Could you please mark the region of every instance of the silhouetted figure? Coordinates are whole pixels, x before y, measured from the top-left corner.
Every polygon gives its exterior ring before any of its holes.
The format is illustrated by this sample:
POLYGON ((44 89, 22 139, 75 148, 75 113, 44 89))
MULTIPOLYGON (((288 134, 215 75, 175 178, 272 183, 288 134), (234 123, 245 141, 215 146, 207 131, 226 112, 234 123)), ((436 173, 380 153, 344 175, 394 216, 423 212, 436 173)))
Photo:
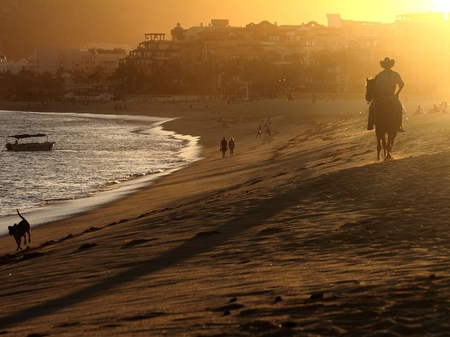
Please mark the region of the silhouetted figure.
MULTIPOLYGON (((384 70, 379 73, 375 78, 378 85, 382 94, 386 99, 390 100, 397 116, 398 120, 398 132, 404 132, 402 125, 402 119, 403 107, 398 97, 404 86, 404 83, 399 73, 391 69, 395 64, 395 60, 385 56, 384 60, 380 61, 380 65, 384 70)), ((368 130, 373 130, 375 108, 374 104, 369 105, 369 113, 368 130)))
POLYGON ((432 109, 429 110, 429 113, 436 113, 440 112, 440 109, 437 103, 434 103, 432 109))
POLYGON ((234 154, 235 142, 233 137, 231 137, 228 143, 228 145, 230 152, 230 156, 232 156, 234 154))
POLYGON ((418 105, 418 106, 414 114, 424 114, 424 109, 420 106, 422 105, 418 105))
POLYGON ((257 133, 256 138, 261 138, 262 134, 262 124, 260 124, 258 128, 258 129, 257 133))
POLYGON ((227 147, 228 145, 227 141, 225 137, 223 137, 223 140, 222 138, 220 146, 220 150, 222 153, 222 158, 224 158, 228 149, 227 147))

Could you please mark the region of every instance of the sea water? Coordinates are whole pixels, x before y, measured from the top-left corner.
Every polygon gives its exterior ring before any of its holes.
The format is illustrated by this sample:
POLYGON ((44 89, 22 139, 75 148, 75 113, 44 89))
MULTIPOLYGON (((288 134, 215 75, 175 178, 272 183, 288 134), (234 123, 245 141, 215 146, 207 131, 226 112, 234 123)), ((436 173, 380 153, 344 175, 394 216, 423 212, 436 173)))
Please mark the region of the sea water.
POLYGON ((168 120, 154 117, 61 113, 42 113, 7 111, 0 111, 0 135, 4 142, 0 155, 0 235, 6 234, 6 227, 20 220, 15 212, 18 208, 23 215, 31 214, 26 218, 34 225, 63 218, 124 196, 160 176, 182 168, 197 159, 200 151, 197 138, 187 135, 180 135, 162 129, 162 123, 168 120), (30 134, 44 133, 48 135, 48 140, 56 142, 53 150, 40 152, 19 152, 7 151, 4 145, 9 141, 8 136, 25 133, 30 134), (68 206, 68 201, 78 200, 77 207, 68 206))

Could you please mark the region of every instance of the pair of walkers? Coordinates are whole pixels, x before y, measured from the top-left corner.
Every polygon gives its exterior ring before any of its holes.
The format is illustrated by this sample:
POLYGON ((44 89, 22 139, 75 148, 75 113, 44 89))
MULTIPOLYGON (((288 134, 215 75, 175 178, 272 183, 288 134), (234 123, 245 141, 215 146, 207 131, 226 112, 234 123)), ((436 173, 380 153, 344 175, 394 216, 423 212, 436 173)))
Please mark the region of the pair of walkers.
MULTIPOLYGON (((269 116, 268 118, 264 126, 265 126, 265 136, 271 136, 271 121, 269 116)), ((263 131, 263 125, 261 124, 260 123, 257 131, 256 138, 261 138, 263 131)))
POLYGON ((225 137, 222 138, 220 145, 220 150, 222 153, 222 157, 225 157, 228 150, 229 148, 230 152, 230 156, 232 156, 234 154, 235 142, 233 137, 232 136, 228 142, 227 141, 225 137))

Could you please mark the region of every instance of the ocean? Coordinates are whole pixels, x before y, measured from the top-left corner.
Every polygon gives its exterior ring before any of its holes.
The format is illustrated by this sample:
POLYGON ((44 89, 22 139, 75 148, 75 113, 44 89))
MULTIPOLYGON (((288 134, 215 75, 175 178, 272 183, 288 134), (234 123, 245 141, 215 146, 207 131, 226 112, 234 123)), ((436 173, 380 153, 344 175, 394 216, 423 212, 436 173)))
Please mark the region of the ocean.
POLYGON ((33 226, 61 219, 93 208, 121 197, 149 184, 162 175, 169 174, 199 159, 200 149, 197 138, 164 130, 161 125, 169 119, 153 117, 86 114, 76 113, 48 113, 0 111, 0 135, 4 141, 0 154, 0 235, 7 233, 7 226, 21 221, 16 212, 17 208, 28 219, 33 226), (25 133, 32 134, 43 133, 48 135, 48 140, 57 142, 52 151, 36 152, 20 152, 6 151, 5 144, 9 141, 8 136, 25 133))

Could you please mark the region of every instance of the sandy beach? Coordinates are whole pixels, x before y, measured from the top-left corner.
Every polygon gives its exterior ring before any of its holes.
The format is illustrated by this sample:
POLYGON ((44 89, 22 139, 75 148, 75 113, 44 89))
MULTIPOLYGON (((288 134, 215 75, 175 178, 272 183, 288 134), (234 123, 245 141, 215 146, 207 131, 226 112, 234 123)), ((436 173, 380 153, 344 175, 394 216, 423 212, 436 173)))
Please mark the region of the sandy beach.
MULTIPOLYGON (((128 110, 120 113, 175 118, 164 125, 165 129, 200 137, 204 158, 123 199, 68 219, 34 227, 31 217, 32 241, 28 248, 16 253, 12 236, 0 237, 0 334, 7 336, 251 336, 416 335, 446 336, 450 328, 450 229, 447 222, 450 209, 450 116, 444 113, 412 115, 417 103, 427 107, 432 103, 409 99, 403 125, 406 132, 398 135, 394 147, 394 160, 376 162, 375 132, 366 130, 367 106, 362 95, 361 99, 339 99, 331 103, 320 98, 316 105, 307 99, 258 101, 227 105, 223 103, 194 103, 191 110, 188 104, 128 103, 128 110), (223 136, 236 139, 235 155, 222 158, 218 144, 223 136), (273 135, 256 138, 257 127, 271 117, 273 135)), ((116 112, 111 104, 82 106, 56 105, 45 107, 0 103, 0 109, 86 112, 111 114, 116 112)))

